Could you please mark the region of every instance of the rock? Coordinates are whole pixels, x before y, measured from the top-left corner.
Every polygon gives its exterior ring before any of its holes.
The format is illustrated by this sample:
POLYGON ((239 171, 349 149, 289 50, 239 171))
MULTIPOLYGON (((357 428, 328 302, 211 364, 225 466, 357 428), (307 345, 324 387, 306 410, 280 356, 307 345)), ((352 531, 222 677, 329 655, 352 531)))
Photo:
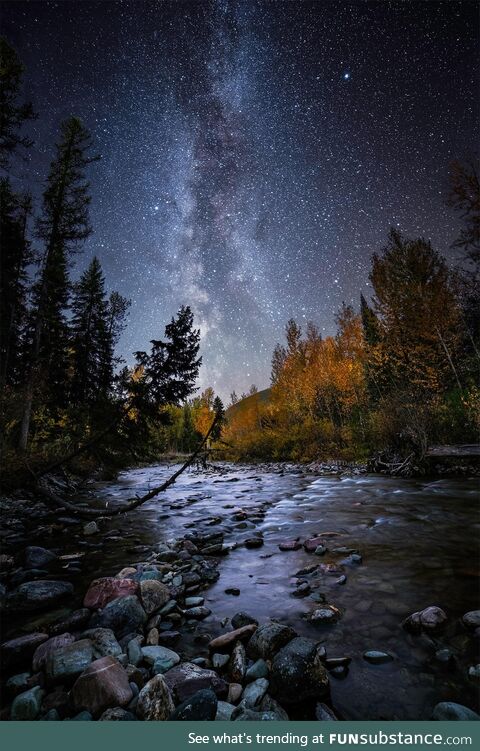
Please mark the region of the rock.
POLYGON ((245 547, 249 549, 254 549, 262 547, 264 543, 263 539, 259 537, 253 537, 245 540, 244 543, 245 547))
POLYGON ((217 709, 216 714, 214 719, 217 721, 230 721, 232 716, 233 711, 235 710, 235 706, 227 702, 221 701, 217 701, 217 709))
POLYGON ((338 719, 334 713, 332 709, 325 704, 321 702, 316 704, 315 713, 316 719, 320 721, 338 721, 338 719))
POLYGON ((91 582, 83 601, 84 607, 92 609, 101 609, 114 599, 138 594, 140 589, 139 584, 131 579, 124 578, 102 577, 91 582))
POLYGON ((233 721, 277 721, 281 719, 276 712, 272 711, 263 712, 259 710, 259 712, 239 706, 237 706, 232 714, 231 719, 233 721))
POLYGON ((42 569, 47 567, 57 560, 57 556, 51 551, 42 547, 30 546, 25 549, 24 564, 26 569, 42 569))
POLYGON ((253 665, 247 669, 245 676, 247 682, 253 681, 260 678, 264 678, 268 677, 269 672, 269 668, 266 662, 260 657, 253 665))
POLYGON ((315 548, 314 553, 314 554, 318 556, 322 556, 326 554, 327 550, 327 548, 323 545, 319 545, 315 548))
POLYGON ((462 620, 464 625, 468 628, 475 628, 480 627, 480 609, 475 611, 470 611, 464 614, 462 620))
POLYGON ((185 605, 187 608, 201 606, 204 602, 204 598, 199 596, 195 597, 189 597, 185 598, 185 605))
POLYGON ((122 707, 128 704, 133 697, 133 693, 129 683, 127 672, 113 656, 105 656, 93 662, 84 670, 75 683, 72 689, 71 695, 74 707, 78 711, 87 709, 94 717, 99 715, 106 709, 110 707, 122 707))
POLYGON ((476 664, 478 665, 472 666, 468 669, 468 676, 470 680, 476 683, 480 683, 480 664, 476 664))
POLYGON ((187 609, 184 612, 185 618, 191 618, 197 620, 202 620, 207 617, 211 614, 211 610, 205 607, 201 606, 187 609))
POLYGON ((276 715, 276 719, 280 721, 289 721, 289 716, 288 714, 275 699, 266 693, 264 697, 256 709, 263 713, 268 713, 272 712, 276 715))
POLYGON ((36 672, 44 669, 46 661, 50 654, 61 647, 71 644, 75 641, 75 637, 69 633, 65 633, 60 635, 52 637, 38 646, 33 656, 32 665, 33 672, 36 672))
POLYGON ((91 521, 86 523, 83 527, 83 533, 84 535, 89 536, 95 534, 99 532, 99 528, 96 522, 95 521, 91 521))
POLYGON ((328 623, 333 623, 338 617, 338 613, 329 607, 321 608, 315 610, 309 614, 308 619, 311 623, 317 624, 328 623))
POLYGON ((131 567, 124 567, 120 572, 116 574, 115 578, 122 579, 130 579, 133 575, 137 574, 137 570, 135 568, 131 567))
POLYGON ((445 664, 451 664, 455 661, 455 657, 453 653, 450 649, 446 648, 442 648, 435 651, 435 659, 439 662, 445 664))
POLYGON ((12 594, 12 600, 21 608, 29 610, 38 610, 46 608, 64 599, 73 593, 73 586, 70 582, 43 580, 38 580, 22 583, 12 594))
POLYGON ((301 637, 296 637, 280 650, 273 659, 270 677, 270 693, 282 703, 298 703, 310 698, 320 698, 328 693, 329 687, 329 678, 320 656, 317 643, 312 640, 301 637))
POLYGON ((155 580, 144 580, 140 582, 141 592, 141 599, 145 612, 150 615, 161 608, 163 606, 170 600, 170 589, 164 584, 155 580))
POLYGON ((166 646, 172 646, 180 640, 181 636, 180 632, 172 630, 170 630, 159 633, 159 644, 166 646))
POLYGON ((302 582, 292 594, 292 596, 299 598, 302 598, 307 596, 311 593, 311 588, 308 582, 302 582))
POLYGON ((59 648, 49 654, 45 663, 45 670, 48 683, 58 683, 70 680, 77 677, 93 660, 93 649, 91 641, 87 639, 83 639, 59 648))
POLYGON ((303 544, 303 546, 306 552, 315 552, 318 547, 324 545, 324 541, 321 537, 317 536, 312 538, 307 539, 303 544))
POLYGON ((0 554, 0 571, 3 572, 8 571, 12 569, 14 565, 14 559, 13 557, 6 554, 0 554))
POLYGON ((280 543, 278 547, 280 550, 285 552, 298 550, 302 547, 300 542, 298 538, 294 540, 286 540, 280 543))
POLYGON ((40 712, 42 699, 45 692, 38 686, 36 686, 31 689, 16 696, 12 704, 10 712, 10 719, 13 721, 28 721, 35 720, 38 716, 40 712))
POLYGON ((146 622, 147 616, 138 599, 136 596, 127 596, 114 599, 108 603, 103 610, 97 612, 91 619, 91 626, 94 627, 110 628, 115 633, 117 638, 121 638, 127 634, 135 631, 146 622))
POLYGON ((230 587, 225 589, 225 593, 229 595, 235 596, 239 596, 240 594, 240 589, 235 587, 230 587))
POLYGON ((250 657, 255 660, 259 658, 270 659, 282 647, 290 641, 296 636, 296 632, 290 627, 271 621, 258 628, 252 636, 248 644, 247 650, 250 657))
POLYGON ((56 709, 51 709, 38 719, 41 721, 60 721, 61 719, 60 715, 56 709))
POLYGON ((270 683, 264 678, 260 678, 247 685, 243 692, 241 700, 241 706, 251 709, 255 709, 260 704, 268 689, 270 683))
POLYGON ((246 659, 246 654, 245 647, 239 640, 234 646, 228 667, 228 672, 232 682, 238 683, 242 683, 245 675, 247 662, 246 659))
POLYGON ((92 721, 93 719, 92 715, 87 711, 82 711, 75 716, 71 718, 66 718, 70 721, 92 721))
POLYGON ((393 657, 388 653, 383 652, 381 651, 372 650, 364 652, 363 657, 366 661, 370 663, 375 665, 382 664, 392 661, 393 657))
POLYGON ((452 702, 440 702, 434 708, 432 714, 432 719, 439 721, 480 721, 480 715, 465 706, 452 702))
POLYGON ((91 640, 93 646, 94 658, 98 658, 106 656, 118 656, 122 653, 122 649, 117 640, 112 630, 107 628, 97 628, 85 631, 82 636, 91 640))
POLYGON ((342 585, 343 585, 346 583, 347 579, 348 578, 344 575, 341 575, 335 582, 335 584, 342 585))
POLYGON ((207 669, 201 668, 191 663, 186 662, 174 667, 164 674, 165 681, 171 692, 176 702, 182 702, 198 691, 205 688, 212 689, 218 697, 223 698, 227 693, 228 687, 224 680, 219 677, 214 671, 207 669))
POLYGON ((130 665, 136 666, 142 661, 143 657, 141 646, 141 644, 143 641, 143 637, 138 636, 128 642, 127 647, 127 654, 130 665))
POLYGON ((229 654, 224 654, 216 653, 212 655, 212 664, 214 669, 219 670, 225 666, 229 661, 229 654))
POLYGON ((427 631, 436 631, 444 625, 447 619, 445 612, 440 608, 436 606, 429 606, 423 610, 415 612, 406 618, 402 623, 402 627, 411 631, 419 631, 423 629, 427 631))
POLYGON ((159 643, 159 632, 157 628, 153 628, 151 629, 150 629, 147 635, 146 642, 147 646, 157 646, 159 643))
POLYGON ((31 675, 28 671, 11 676, 6 682, 5 687, 9 695, 15 696, 26 691, 30 688, 30 683, 31 675))
POLYGON ((249 625, 253 625, 258 626, 258 621, 253 617, 248 614, 243 612, 239 612, 232 617, 231 622, 233 628, 236 629, 249 625))
POLYGON ((128 711, 120 707, 116 707, 105 710, 99 718, 99 721, 137 721, 135 715, 128 711))
POLYGON ((90 612, 86 607, 73 611, 68 615, 55 622, 50 628, 49 631, 52 636, 74 631, 79 630, 86 626, 91 616, 90 612))
POLYGON ((176 665, 180 662, 180 656, 175 652, 163 646, 147 646, 142 648, 142 656, 146 663, 154 666, 154 670, 155 674, 160 673, 164 673, 168 670, 176 665))
POLYGON ((210 651, 227 652, 230 650, 237 641, 245 641, 250 638, 257 628, 257 624, 249 624, 235 629, 235 630, 222 635, 212 640, 209 644, 210 651))
POLYGON ((216 718, 218 702, 216 694, 211 689, 204 689, 198 691, 180 704, 171 715, 170 720, 177 720, 194 721, 192 720, 205 721, 213 720, 216 718))
POLYGON ((0 648, 0 652, 3 666, 19 665, 24 664, 29 661, 39 645, 43 643, 48 639, 47 634, 36 632, 19 637, 10 640, 3 643, 0 648))
POLYGON ((161 721, 168 720, 175 709, 170 690, 163 675, 157 674, 149 681, 145 685, 141 690, 138 696, 137 709, 137 713, 140 718, 147 721, 161 721))
POLYGON ((243 691, 242 685, 237 683, 230 683, 228 689, 227 701, 230 703, 235 704, 240 698, 243 691))

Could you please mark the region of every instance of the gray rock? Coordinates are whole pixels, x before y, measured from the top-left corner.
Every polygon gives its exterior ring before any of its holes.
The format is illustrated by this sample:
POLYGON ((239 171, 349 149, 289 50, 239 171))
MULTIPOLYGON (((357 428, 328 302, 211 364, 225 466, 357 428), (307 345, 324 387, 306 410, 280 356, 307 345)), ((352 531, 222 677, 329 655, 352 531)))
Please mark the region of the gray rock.
POLYGON ((235 707, 233 714, 232 712, 231 721, 278 721, 284 718, 278 716, 276 712, 273 711, 259 712, 242 707, 235 707))
POLYGON ((25 549, 24 566, 28 569, 42 569, 47 567, 57 560, 57 556, 51 551, 42 547, 30 546, 25 549))
POLYGON ((90 624, 92 628, 102 627, 111 629, 115 634, 118 639, 135 631, 146 622, 147 616, 137 597, 133 595, 131 596, 117 598, 108 603, 103 610, 97 612, 92 618, 90 624))
POLYGON ((10 714, 10 719, 13 721, 28 721, 35 720, 38 716, 40 712, 41 704, 44 692, 39 686, 36 686, 31 689, 16 696, 12 704, 10 714))
POLYGON ((310 698, 319 698, 327 694, 329 689, 329 680, 327 672, 322 662, 317 642, 301 637, 296 637, 281 649, 273 659, 270 677, 270 692, 280 703, 298 703, 310 698))
POLYGON ((363 657, 366 661, 372 664, 383 664, 392 661, 393 659, 392 655, 381 651, 371 650, 364 652, 363 657))
POLYGON ((102 715, 99 717, 99 721, 135 721, 137 719, 133 713, 123 708, 119 707, 111 708, 104 711, 102 715))
POLYGON ((232 714, 235 709, 234 705, 224 701, 217 701, 217 711, 215 717, 215 721, 231 721, 232 714))
POLYGON ((402 623, 402 627, 410 631, 417 632, 422 630, 430 631, 430 632, 438 630, 445 624, 447 617, 444 611, 440 608, 436 606, 430 606, 422 610, 414 613, 407 617, 402 623))
POLYGON ((95 629, 90 629, 83 633, 82 636, 91 640, 93 645, 94 657, 98 658, 110 655, 113 656, 117 656, 121 654, 122 650, 112 630, 108 628, 97 628, 95 629))
POLYGON ((476 664, 478 665, 472 666, 470 667, 468 671, 468 676, 470 680, 476 683, 480 683, 480 664, 476 664))
POLYGON ((258 621, 255 618, 244 612, 239 612, 232 617, 231 622, 233 629, 237 629, 245 626, 253 624, 254 625, 258 625, 258 621))
POLYGON ((95 534, 99 532, 99 528, 96 522, 95 521, 91 521, 86 523, 83 527, 83 533, 84 535, 89 536, 95 534))
POLYGON ((289 715, 281 705, 272 697, 267 693, 262 700, 258 708, 262 713, 269 712, 273 712, 276 716, 279 721, 289 721, 289 715))
POLYGON ((452 702, 440 702, 434 708, 432 714, 432 719, 439 721, 480 721, 480 715, 465 706, 452 702))
POLYGON ((93 649, 91 641, 87 639, 83 639, 59 648, 49 654, 46 661, 45 669, 48 682, 53 683, 58 683, 76 678, 93 660, 93 649))
POLYGON ((202 606, 204 602, 204 598, 199 596, 191 596, 193 597, 189 597, 185 598, 185 606, 188 608, 196 607, 198 606, 202 606))
POLYGON ((185 618, 191 618, 197 620, 201 620, 207 617, 211 614, 211 610, 202 606, 197 607, 189 608, 184 611, 185 618))
POLYGON ((240 704, 249 709, 255 709, 261 702, 267 692, 270 683, 264 678, 259 678, 246 686, 243 692, 240 704))
POLYGON ((318 624, 327 623, 331 623, 335 622, 338 616, 336 612, 326 606, 325 608, 320 608, 315 610, 308 616, 308 620, 312 623, 318 624))
POLYGON ((267 678, 269 673, 269 668, 266 662, 261 657, 251 666, 247 670, 245 676, 247 682, 253 681, 260 678, 267 678))
POLYGON ((57 721, 57 722, 61 720, 61 718, 58 712, 55 708, 48 710, 44 715, 39 718, 40 721, 57 721))
POLYGON ((19 607, 28 610, 40 610, 48 607, 64 599, 73 593, 73 586, 70 582, 43 580, 36 580, 23 583, 12 593, 11 597, 13 602, 19 607))
POLYGON ((216 719, 218 702, 216 694, 211 689, 202 689, 192 695, 178 706, 172 714, 169 720, 184 721, 191 721, 195 720, 202 721, 210 721, 216 719))
POLYGON ((170 690, 163 675, 157 674, 149 681, 145 685, 141 690, 138 696, 137 709, 137 714, 141 719, 149 721, 159 721, 168 720, 175 709, 170 690))
POLYGON ((141 644, 143 641, 143 637, 136 637, 129 641, 127 647, 127 651, 128 659, 130 664, 136 666, 142 661, 143 657, 141 646, 141 644))
POLYGON ((247 647, 248 655, 255 660, 259 658, 268 659, 272 658, 278 650, 290 641, 296 636, 296 632, 288 626, 280 624, 270 621, 256 629, 250 640, 247 647))
POLYGON ((28 672, 25 672, 11 676, 7 681, 5 685, 7 692, 11 695, 15 696, 28 690, 29 688, 29 679, 31 678, 31 674, 28 672))
POLYGON ((219 670, 225 666, 229 662, 230 656, 227 654, 216 653, 212 655, 212 664, 214 669, 219 670))
POLYGON ((470 611, 464 614, 462 620, 465 626, 469 628, 476 628, 480 626, 480 610, 476 610, 474 611, 470 611))

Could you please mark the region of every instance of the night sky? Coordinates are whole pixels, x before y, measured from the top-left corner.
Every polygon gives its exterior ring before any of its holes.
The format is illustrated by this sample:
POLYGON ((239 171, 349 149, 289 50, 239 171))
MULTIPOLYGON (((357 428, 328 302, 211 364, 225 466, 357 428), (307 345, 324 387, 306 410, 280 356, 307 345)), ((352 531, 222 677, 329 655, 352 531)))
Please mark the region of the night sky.
POLYGON ((40 117, 29 129, 36 142, 28 161, 15 164, 15 179, 40 195, 61 119, 78 114, 92 132, 102 160, 91 168, 93 233, 76 263, 74 278, 95 254, 100 258, 110 287, 133 299, 129 324, 121 342, 121 352, 130 363, 132 351, 148 347, 149 339, 161 337, 164 325, 181 304, 191 304, 202 333, 202 386, 211 385, 226 398, 234 387, 239 393, 255 382, 260 389, 268 385, 272 349, 288 319, 313 320, 325 334, 334 332, 334 316, 342 301, 358 306, 360 292, 369 295, 368 276, 371 253, 383 248, 390 225, 409 235, 426 237, 452 261, 457 254, 449 248, 459 228, 459 218, 444 206, 449 161, 471 155, 477 141, 479 67, 477 2, 261 2, 256 0, 184 2, 82 2, 2 2, 2 31, 26 65, 25 90, 40 117))

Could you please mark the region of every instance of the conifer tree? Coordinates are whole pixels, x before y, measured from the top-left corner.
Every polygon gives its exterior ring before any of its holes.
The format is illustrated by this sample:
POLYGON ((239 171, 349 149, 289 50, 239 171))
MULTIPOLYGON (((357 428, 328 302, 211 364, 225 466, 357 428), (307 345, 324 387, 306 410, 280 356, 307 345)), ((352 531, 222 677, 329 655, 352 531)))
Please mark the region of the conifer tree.
POLYGON ((19 146, 28 148, 33 143, 31 139, 21 134, 21 127, 28 121, 36 118, 31 103, 18 103, 20 93, 24 68, 20 62, 15 51, 8 43, 5 38, 0 37, 0 165, 1 169, 7 169, 12 155, 19 146))

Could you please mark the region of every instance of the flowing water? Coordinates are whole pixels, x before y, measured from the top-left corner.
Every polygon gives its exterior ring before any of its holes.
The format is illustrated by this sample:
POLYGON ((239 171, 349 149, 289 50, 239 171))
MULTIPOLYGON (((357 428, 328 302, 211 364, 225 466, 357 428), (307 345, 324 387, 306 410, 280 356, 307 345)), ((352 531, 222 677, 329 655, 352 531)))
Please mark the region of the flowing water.
MULTIPOLYGON (((447 700, 478 707, 478 687, 467 676, 468 667, 479 662, 474 640, 459 621, 464 612, 479 608, 479 489, 477 479, 409 480, 370 475, 319 476, 294 468, 222 465, 221 472, 185 472, 167 492, 127 516, 109 521, 101 542, 91 537, 77 589, 81 593, 93 576, 114 574, 123 566, 142 560, 158 543, 196 531, 223 532, 231 553, 219 560, 220 579, 202 594, 212 613, 196 630, 213 636, 224 632, 221 620, 244 610, 262 622, 270 617, 293 626, 298 633, 324 642, 329 657, 352 657, 346 678, 331 678, 332 706, 345 719, 428 719, 436 702, 447 700), (399 625, 408 614, 431 605, 438 605, 448 613, 448 629, 433 638, 409 634, 399 625), (327 532, 338 533, 326 537, 329 551, 321 558, 303 550, 280 552, 278 543, 293 538, 304 539, 327 532), (305 621, 305 615, 317 608, 320 593, 343 614, 335 624, 318 626, 305 621), (370 665, 362 657, 364 651, 372 649, 389 652, 395 659, 384 665, 370 665), (295 576, 300 569, 319 563, 336 563, 342 571, 295 576), (436 649, 448 647, 456 657, 449 667, 435 659, 436 649), (336 546, 359 550, 363 562, 349 563, 346 554, 332 552, 336 546), (292 596, 299 579, 311 583, 311 595, 301 599, 292 596), (240 543, 255 535, 263 536, 263 547, 248 550, 240 543), (225 588, 239 587, 240 596, 226 595, 225 588), (245 510, 248 519, 238 522, 238 508, 245 510), (344 584, 337 583, 341 572, 347 576, 344 584)), ((113 483, 97 483, 95 497, 113 506, 162 482, 173 470, 170 464, 126 471, 113 483)), ((186 657, 202 654, 202 650, 193 639, 183 645, 186 657)))

